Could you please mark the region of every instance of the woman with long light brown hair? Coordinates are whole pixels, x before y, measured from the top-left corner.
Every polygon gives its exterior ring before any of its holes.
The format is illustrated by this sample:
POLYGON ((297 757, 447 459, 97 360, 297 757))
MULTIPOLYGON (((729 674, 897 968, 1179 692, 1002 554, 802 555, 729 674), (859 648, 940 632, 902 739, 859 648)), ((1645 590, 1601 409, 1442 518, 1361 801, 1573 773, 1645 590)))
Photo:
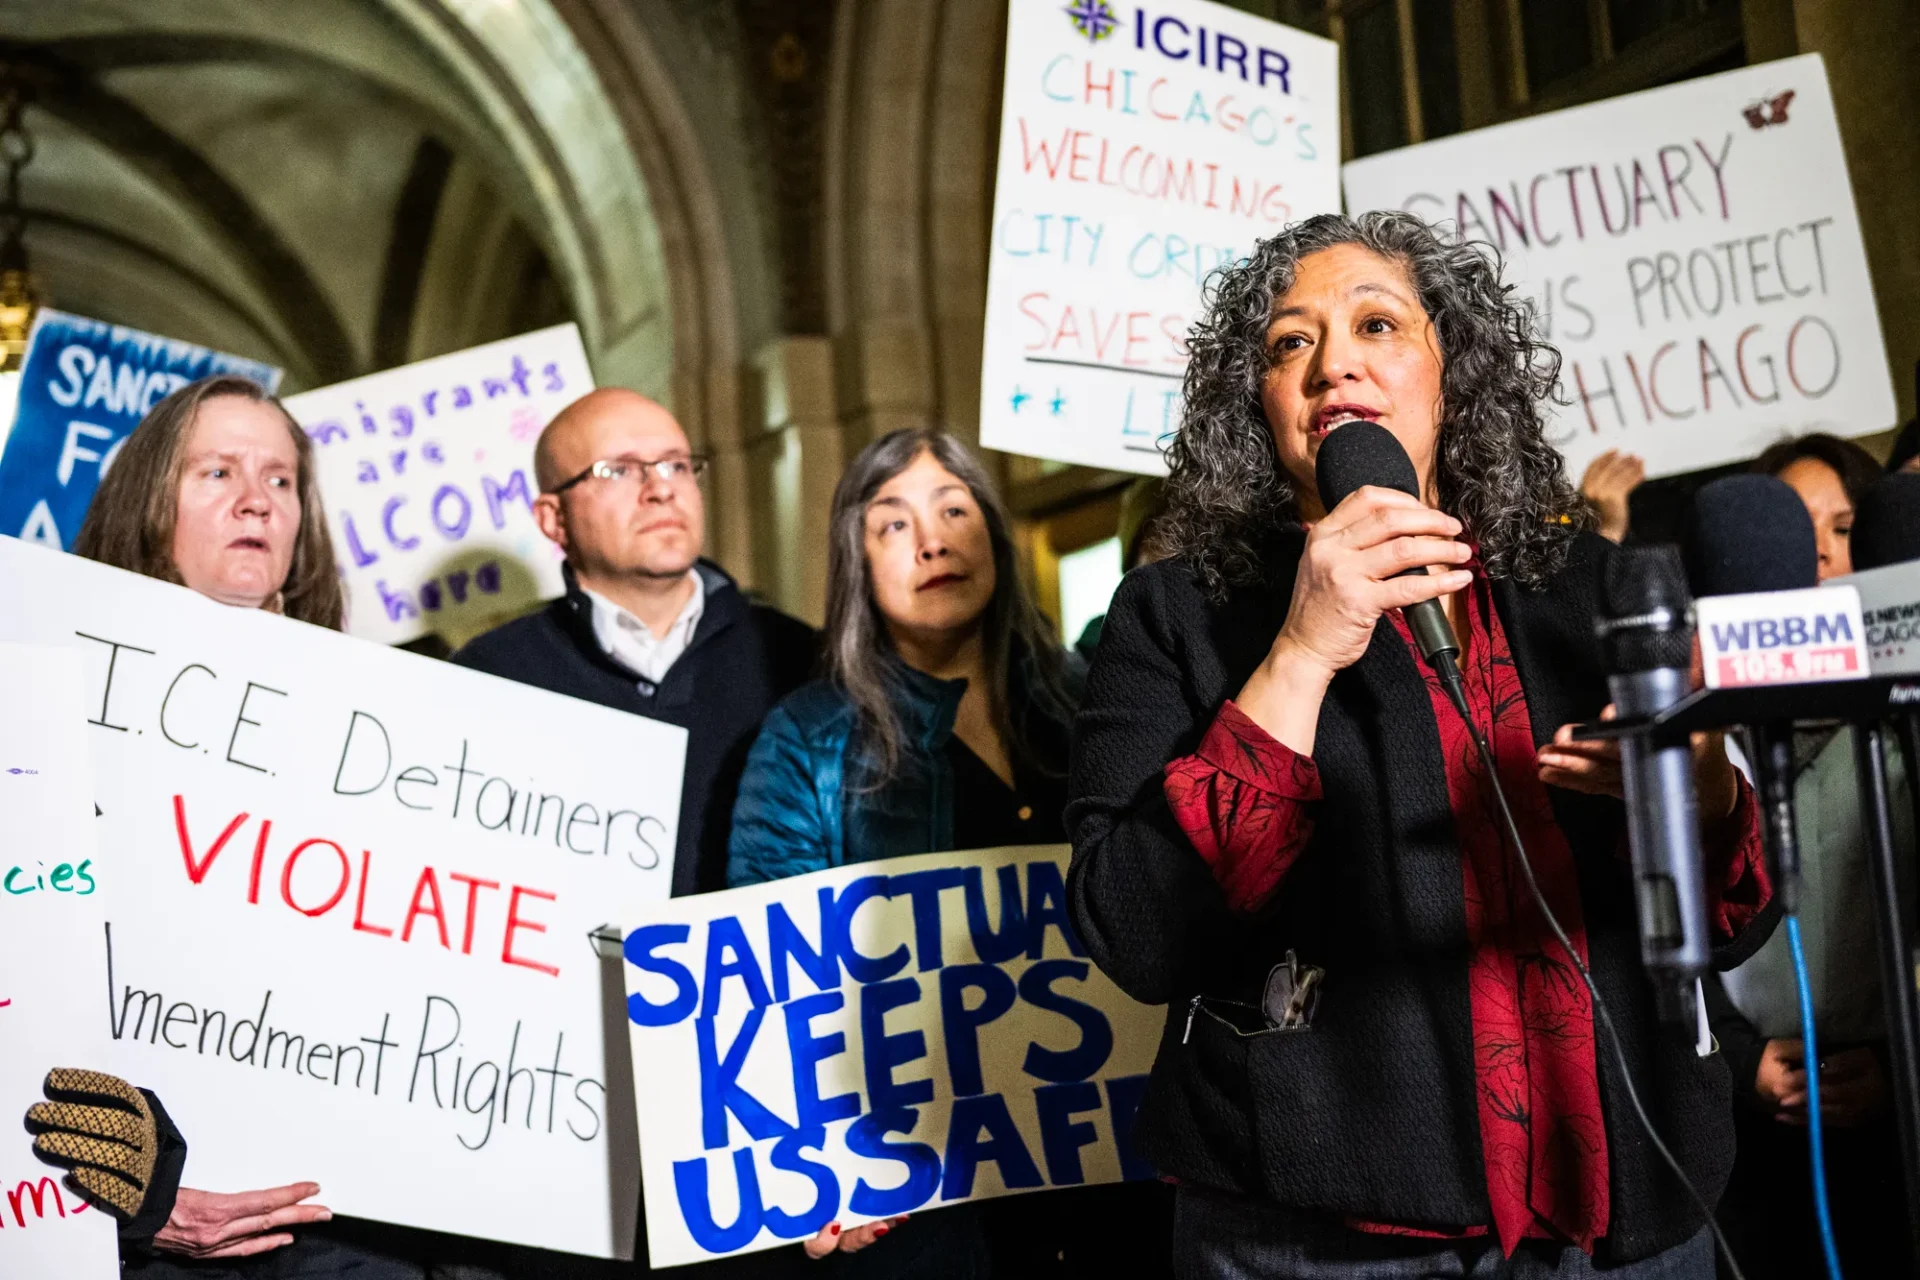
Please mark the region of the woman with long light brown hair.
POLYGON ((278 401, 247 378, 226 374, 190 384, 162 399, 115 451, 76 540, 76 555, 185 586, 228 605, 263 608, 337 631, 343 622, 343 596, 313 465, 311 441, 278 401))

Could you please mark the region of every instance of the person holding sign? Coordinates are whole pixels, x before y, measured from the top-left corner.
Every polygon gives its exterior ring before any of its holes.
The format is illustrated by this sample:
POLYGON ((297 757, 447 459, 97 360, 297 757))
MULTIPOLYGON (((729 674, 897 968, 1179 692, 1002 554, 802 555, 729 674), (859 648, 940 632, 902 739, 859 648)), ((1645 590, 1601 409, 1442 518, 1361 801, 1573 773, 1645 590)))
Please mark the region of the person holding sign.
MULTIPOLYGON (((307 437, 275 399, 246 377, 222 375, 189 384, 163 398, 128 436, 90 505, 74 546, 75 554, 181 585, 234 608, 267 609, 334 630, 342 625, 343 599, 307 437)), ((137 1261, 129 1272, 155 1279, 176 1274, 249 1276, 350 1274, 370 1280, 420 1280, 424 1267, 394 1255, 383 1238, 406 1236, 400 1229, 341 1223, 328 1234, 292 1234, 288 1228, 327 1223, 332 1211, 311 1201, 320 1186, 304 1182, 271 1189, 227 1194, 182 1187, 150 1246, 157 1254, 224 1262, 214 1271, 157 1256, 137 1261), (378 1247, 352 1236, 382 1237, 378 1247)))
MULTIPOLYGON (((749 758, 734 816, 728 883, 737 886, 905 854, 1062 841, 1069 722, 1074 699, 1060 645, 1018 578, 1009 518, 978 460, 957 439, 939 430, 898 430, 872 443, 850 464, 835 490, 830 526, 826 676, 788 697, 770 714, 749 758)), ((1158 1186, 1069 1191, 949 1208, 908 1225, 845 1267, 854 1274, 915 1277, 1042 1276, 1066 1266, 1075 1273, 1151 1275, 1155 1217, 1166 1217, 1158 1186), (1118 1218, 1130 1218, 1130 1234, 1112 1231, 1118 1218)), ((898 1218, 842 1231, 832 1222, 804 1247, 811 1256, 866 1249, 898 1226, 898 1218)))
MULTIPOLYGON (((1308 218, 1214 278, 1208 313, 1195 328, 1160 537, 1171 558, 1128 575, 1112 605, 1075 734, 1069 896, 1088 952, 1124 991, 1169 1010, 1140 1121, 1146 1156, 1179 1182, 1174 1241, 1183 1276, 1627 1276, 1708 1280, 1715 1263, 1703 1217, 1641 1132, 1581 970, 1590 969, 1652 1122, 1707 1205, 1719 1197, 1733 1153, 1726 1064, 1659 1020, 1639 956, 1617 753, 1570 740, 1561 725, 1598 716, 1609 699, 1593 631, 1599 584, 1613 546, 1598 537, 1541 424, 1557 361, 1483 245, 1451 243, 1403 212, 1308 218), (1365 484, 1327 511, 1315 482, 1322 442, 1357 423, 1376 423, 1406 450, 1420 495, 1365 484), (1424 662, 1400 609, 1439 598, 1461 650, 1465 703, 1493 754, 1533 876, 1518 862, 1462 715, 1424 662), (1571 940, 1563 949, 1542 902, 1571 940)), ((1755 801, 1715 739, 1695 751, 1717 963, 1733 963, 1764 941, 1773 921, 1755 801)))

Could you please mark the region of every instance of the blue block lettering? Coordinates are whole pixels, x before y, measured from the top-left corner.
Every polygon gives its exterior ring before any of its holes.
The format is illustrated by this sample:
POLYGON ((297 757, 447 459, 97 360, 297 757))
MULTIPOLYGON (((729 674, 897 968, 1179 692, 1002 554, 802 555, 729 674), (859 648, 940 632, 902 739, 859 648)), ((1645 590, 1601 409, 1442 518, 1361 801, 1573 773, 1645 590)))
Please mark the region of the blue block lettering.
POLYGON ((728 978, 739 978, 756 1009, 772 1003, 758 960, 737 917, 725 916, 712 921, 708 928, 703 991, 702 1018, 712 1018, 720 1008, 723 982, 728 978))
POLYGON ((804 1149, 824 1150, 825 1130, 816 1126, 803 1128, 778 1140, 772 1149, 770 1160, 774 1167, 803 1175, 813 1182, 816 1192, 813 1204, 800 1214, 790 1215, 770 1205, 764 1209, 764 1225, 775 1235, 784 1239, 797 1239, 814 1235, 834 1217, 839 1205, 839 1183, 833 1171, 826 1165, 803 1158, 804 1149))
POLYGON ((849 1127, 845 1140, 849 1152, 863 1157, 896 1161, 906 1167, 906 1177, 898 1187, 876 1189, 863 1178, 856 1183, 847 1206, 854 1214, 881 1217, 911 1212, 925 1203, 941 1185, 941 1160, 933 1147, 917 1142, 889 1143, 884 1140, 887 1133, 911 1134, 917 1123, 917 1112, 904 1108, 874 1109, 849 1127))
POLYGON ((860 983, 880 982, 895 975, 909 963, 911 955, 905 942, 883 956, 871 957, 858 951, 851 938, 852 921, 857 910, 868 899, 889 897, 888 878, 880 874, 857 878, 841 892, 832 912, 832 949, 847 973, 860 983))
POLYGON ((998 967, 979 964, 945 967, 940 974, 942 1014, 950 1076, 955 1097, 984 1093, 978 1038, 979 1029, 1004 1015, 1013 1005, 1016 994, 1015 981, 998 967), (965 995, 970 988, 982 992, 980 1005, 968 1009, 965 995))
POLYGON ((1020 954, 1027 946, 1026 922, 1020 887, 1018 865, 1008 864, 998 868, 1000 907, 1000 924, 996 931, 989 923, 984 893, 982 868, 975 866, 966 868, 965 902, 969 929, 976 954, 981 963, 1002 964, 1020 954))
POLYGON ((789 1132, 793 1129, 737 1083, 765 1014, 765 1007, 755 1007, 748 1013, 739 1033, 723 1056, 719 1052, 714 1018, 702 1017, 695 1021, 701 1086, 703 1147, 710 1150, 727 1147, 729 1138, 728 1112, 738 1119, 753 1139, 769 1139, 789 1132))
POLYGON ((1001 1094, 985 1094, 955 1099, 951 1115, 941 1192, 943 1201, 964 1198, 971 1194, 978 1166, 989 1161, 998 1165, 1003 1186, 1010 1190, 1042 1186, 1044 1181, 1023 1141, 1001 1094))
POLYGON ((797 964, 816 990, 837 989, 840 985, 840 971, 827 937, 828 925, 833 909, 831 888, 821 888, 819 892, 819 914, 821 922, 821 942, 817 951, 808 941, 781 903, 769 903, 766 916, 773 997, 776 1003, 785 1003, 790 997, 790 961, 797 964))
POLYGON ((682 943, 688 939, 690 928, 687 924, 658 924, 638 928, 628 934, 623 947, 627 962, 644 971, 666 977, 674 983, 676 990, 673 1000, 661 1005, 651 1004, 638 992, 628 995, 628 1009, 630 1020, 638 1025, 651 1027, 672 1025, 692 1014, 698 999, 698 991, 690 971, 681 963, 653 954, 658 947, 682 943))
POLYGON ((868 1107, 875 1112, 928 1104, 934 1099, 933 1081, 929 1078, 903 1082, 894 1080, 894 1069, 928 1057, 924 1031, 916 1029, 890 1034, 885 1029, 885 1016, 890 1010, 918 1003, 921 993, 919 982, 911 977, 863 986, 860 991, 861 1029, 868 1107))
POLYGON ((713 1221, 709 1191, 707 1158, 703 1156, 673 1163, 675 1188, 683 1220, 690 1234, 701 1248, 716 1254, 734 1251, 752 1242, 761 1227, 762 1210, 753 1150, 749 1147, 735 1150, 732 1155, 739 1192, 740 1209, 734 1222, 723 1229, 713 1221))
POLYGON ((904 894, 911 897, 919 972, 926 972, 941 968, 944 962, 939 894, 942 890, 959 887, 964 883, 965 873, 962 868, 946 867, 893 876, 889 884, 889 897, 898 897, 904 894))
POLYGON ((850 1092, 823 1099, 819 1096, 818 1063, 846 1053, 845 1033, 836 1031, 824 1036, 814 1036, 810 1024, 811 1019, 841 1009, 845 1003, 844 995, 833 990, 793 1001, 783 1006, 796 1099, 797 1123, 803 1130, 859 1115, 861 1109, 859 1093, 850 1092))
POLYGON ((1098 1141, 1098 1131, 1091 1122, 1073 1120, 1075 1115, 1098 1110, 1102 1107, 1099 1087, 1090 1080, 1042 1086, 1034 1091, 1041 1133, 1042 1146, 1049 1180, 1055 1186, 1080 1185, 1085 1180, 1079 1150, 1098 1141))
POLYGON ((1029 1044, 1022 1070, 1037 1078, 1058 1084, 1089 1079, 1106 1063, 1113 1049, 1113 1034, 1109 1021, 1101 1009, 1053 991, 1054 982, 1063 979, 1085 982, 1090 968, 1085 961, 1047 960, 1030 965, 1019 981, 1019 996, 1028 1004, 1060 1015, 1078 1026, 1081 1038, 1074 1048, 1062 1052, 1043 1047, 1037 1040, 1029 1044))
POLYGON ((1058 865, 1051 861, 1035 861, 1027 864, 1028 878, 1028 894, 1026 908, 1028 935, 1027 956, 1034 960, 1042 959, 1045 949, 1045 929, 1049 924, 1057 927, 1071 955, 1083 957, 1087 954, 1074 932, 1069 917, 1065 887, 1058 865))

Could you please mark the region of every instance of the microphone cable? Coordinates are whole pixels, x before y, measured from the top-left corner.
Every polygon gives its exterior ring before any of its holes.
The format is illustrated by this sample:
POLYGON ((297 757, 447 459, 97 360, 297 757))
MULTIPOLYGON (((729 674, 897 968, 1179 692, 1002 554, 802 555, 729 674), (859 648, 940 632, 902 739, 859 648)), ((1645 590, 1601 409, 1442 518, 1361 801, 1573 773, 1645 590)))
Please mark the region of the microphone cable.
POLYGON ((1642 1130, 1704 1218, 1734 1280, 1747 1280, 1715 1215, 1653 1125, 1631 1077, 1628 1061, 1613 1018, 1589 971, 1549 905, 1539 885, 1501 783, 1497 762, 1488 742, 1470 715, 1461 674, 1451 652, 1436 653, 1432 667, 1474 742, 1481 764, 1490 782, 1504 824, 1532 898, 1588 990, 1619 1067, 1620 1078, 1642 1130))
POLYGON ((1815 1023, 1810 981, 1797 914, 1786 914, 1785 922, 1795 978, 1803 1037, 1803 1067, 1807 1076, 1807 1099, 1814 1205, 1829 1280, 1842 1280, 1842 1272, 1832 1224, 1824 1166, 1824 1146, 1819 1094, 1819 1061, 1815 1037, 1815 1023))

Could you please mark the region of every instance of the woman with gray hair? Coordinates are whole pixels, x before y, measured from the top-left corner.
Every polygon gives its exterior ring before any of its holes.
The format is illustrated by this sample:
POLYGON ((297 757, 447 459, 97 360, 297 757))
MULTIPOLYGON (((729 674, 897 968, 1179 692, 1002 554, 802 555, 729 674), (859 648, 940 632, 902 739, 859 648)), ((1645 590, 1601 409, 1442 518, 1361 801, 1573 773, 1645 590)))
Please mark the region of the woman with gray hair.
MULTIPOLYGON (((1640 960, 1616 752, 1572 740, 1566 725, 1600 715, 1609 698, 1592 627, 1609 543, 1597 536, 1541 421, 1559 364, 1485 246, 1451 242, 1406 213, 1372 213, 1298 223, 1214 277, 1194 334, 1159 543, 1169 558, 1128 575, 1112 606, 1077 725, 1067 824, 1075 849, 1069 888, 1077 928, 1095 960, 1131 995, 1169 1010, 1139 1125, 1148 1157, 1178 1184, 1174 1255, 1183 1276, 1412 1277, 1711 1277, 1713 1248, 1698 1206, 1636 1127, 1628 1078, 1700 1198, 1717 1199, 1732 1155, 1726 1066, 1660 1020, 1640 960), (1315 484, 1316 458, 1325 439, 1359 421, 1388 430, 1410 456, 1419 496, 1366 485, 1327 509, 1315 484), (1471 731, 1414 643, 1401 609, 1439 599, 1460 645, 1465 705, 1490 749, 1524 849, 1510 844, 1471 731), (1620 1042, 1599 1041, 1585 969, 1604 999, 1620 1042)), ((1728 964, 1763 941, 1772 921, 1754 800, 1712 738, 1695 750, 1717 961, 1728 964)))
MULTIPOLYGON (((983 468, 964 444, 938 430, 902 430, 871 443, 849 466, 837 486, 831 513, 825 677, 797 691, 774 708, 751 751, 734 812, 729 885, 767 881, 844 864, 933 851, 1062 842, 1071 695, 1060 642, 1020 582, 1010 522, 983 468)), ((1150 1242, 1167 1216, 1162 1187, 1072 1189, 949 1208, 901 1228, 897 1218, 842 1231, 829 1222, 805 1248, 816 1259, 839 1253, 837 1275, 955 1278, 1100 1274, 1154 1275, 1150 1242)))

